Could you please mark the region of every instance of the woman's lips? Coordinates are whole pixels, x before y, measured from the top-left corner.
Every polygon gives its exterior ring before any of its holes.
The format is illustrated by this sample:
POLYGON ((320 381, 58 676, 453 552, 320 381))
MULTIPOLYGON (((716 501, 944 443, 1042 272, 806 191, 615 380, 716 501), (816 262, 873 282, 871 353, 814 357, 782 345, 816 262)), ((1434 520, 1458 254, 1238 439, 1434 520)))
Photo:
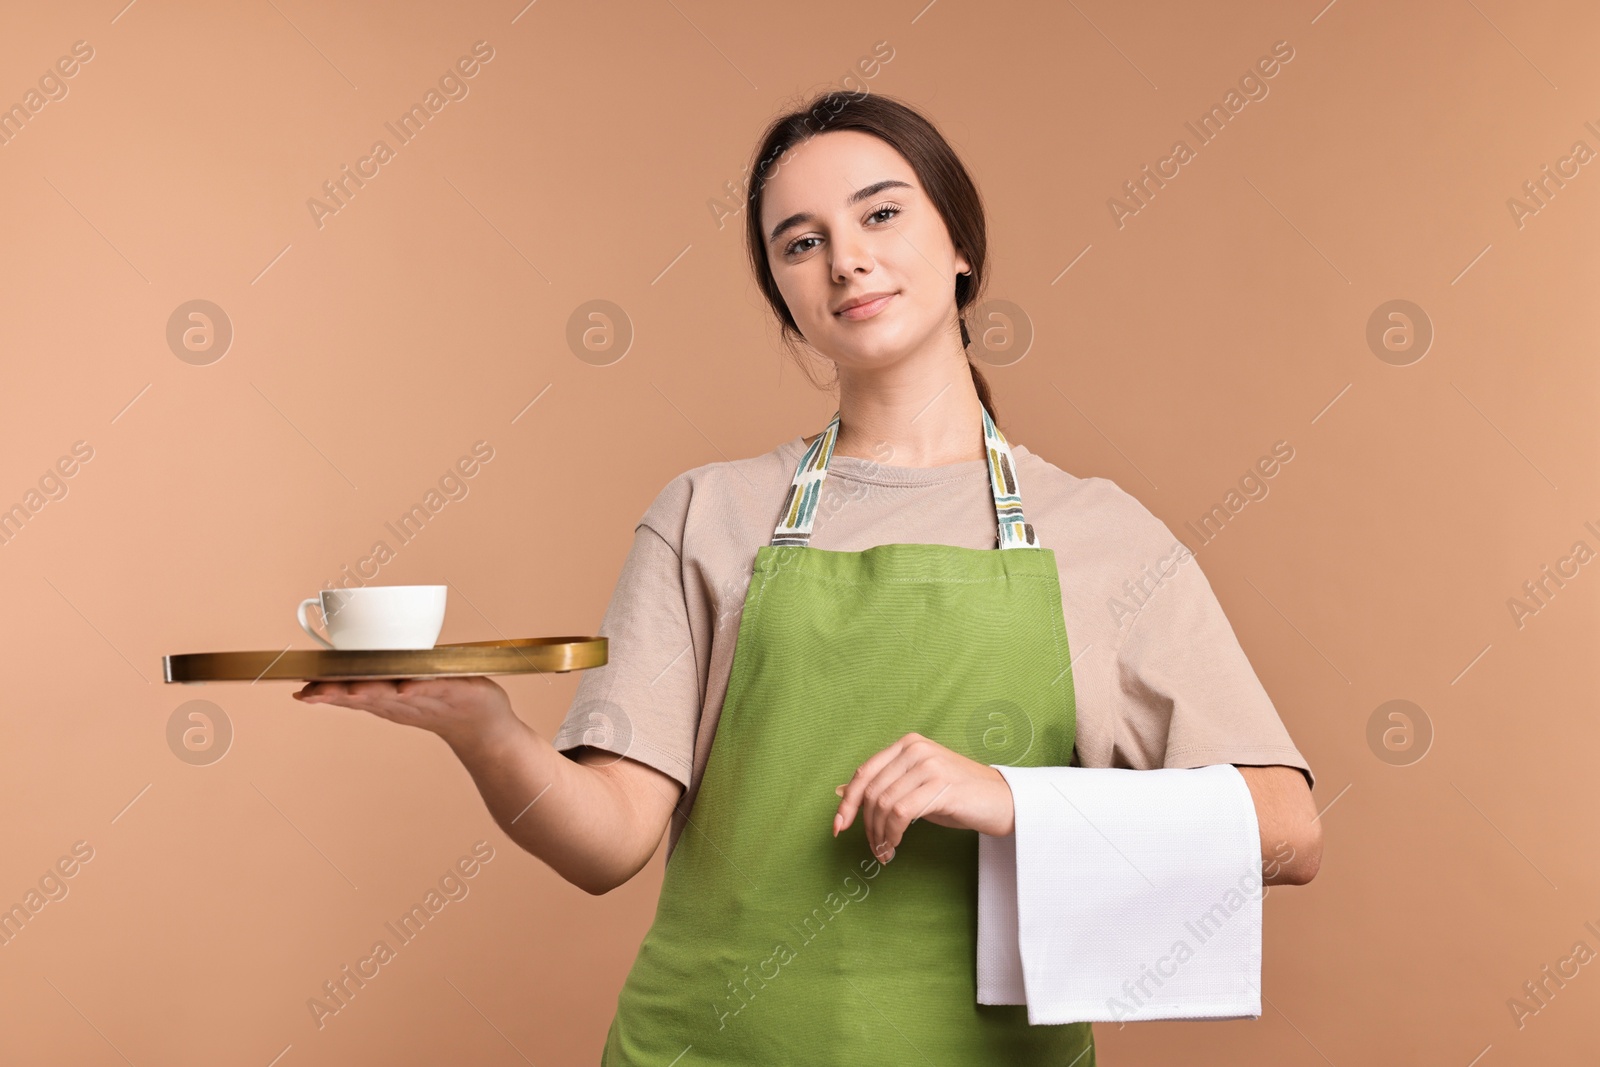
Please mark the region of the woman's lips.
POLYGON ((863 320, 874 316, 879 313, 896 294, 892 293, 863 304, 859 305, 837 313, 839 317, 851 320, 863 320))

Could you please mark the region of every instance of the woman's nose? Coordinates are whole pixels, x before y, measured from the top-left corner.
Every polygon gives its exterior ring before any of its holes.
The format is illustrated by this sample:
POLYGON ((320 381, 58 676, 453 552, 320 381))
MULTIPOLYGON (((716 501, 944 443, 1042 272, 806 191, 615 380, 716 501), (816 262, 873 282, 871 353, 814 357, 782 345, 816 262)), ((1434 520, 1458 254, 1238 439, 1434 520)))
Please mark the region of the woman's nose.
POLYGON ((871 254, 868 242, 858 236, 835 237, 832 246, 832 273, 836 281, 847 282, 857 273, 868 273, 875 267, 875 259, 871 254))

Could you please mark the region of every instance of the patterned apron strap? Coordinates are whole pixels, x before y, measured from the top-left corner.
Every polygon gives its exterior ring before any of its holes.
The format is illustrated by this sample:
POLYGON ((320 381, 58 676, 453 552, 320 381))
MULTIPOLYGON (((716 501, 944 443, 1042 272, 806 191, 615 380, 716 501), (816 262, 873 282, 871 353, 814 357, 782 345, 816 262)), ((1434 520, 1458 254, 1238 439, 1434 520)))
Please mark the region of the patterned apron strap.
MULTIPOLYGON (((770 542, 773 546, 809 546, 818 498, 834 452, 841 415, 837 411, 823 433, 814 440, 799 461, 777 526, 770 542)), ((997 521, 997 547, 1001 549, 1039 547, 1034 528, 1025 520, 1013 456, 1006 438, 993 421, 986 408, 982 408, 987 466, 997 521)))

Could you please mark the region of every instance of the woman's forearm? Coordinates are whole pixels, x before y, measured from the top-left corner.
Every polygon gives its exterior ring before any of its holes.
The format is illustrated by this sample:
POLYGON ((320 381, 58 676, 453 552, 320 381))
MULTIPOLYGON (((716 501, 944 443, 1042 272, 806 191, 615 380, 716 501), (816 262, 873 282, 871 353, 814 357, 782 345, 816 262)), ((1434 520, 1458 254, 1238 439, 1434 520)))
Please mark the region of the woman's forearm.
POLYGON ((1302 885, 1312 881, 1320 867, 1322 852, 1322 831, 1309 787, 1300 769, 1283 765, 1253 766, 1242 765, 1237 767, 1249 788, 1256 810, 1263 864, 1263 885, 1287 884, 1302 885))
MULTIPOLYGON (((444 738, 472 777, 497 824, 522 848, 539 858, 569 882, 593 894, 604 893, 631 878, 653 855, 675 796, 662 807, 638 803, 631 794, 639 781, 623 782, 611 766, 584 764, 569 758, 518 718, 491 734, 479 733, 444 738)), ((631 765, 651 774, 660 774, 638 764, 631 765)))

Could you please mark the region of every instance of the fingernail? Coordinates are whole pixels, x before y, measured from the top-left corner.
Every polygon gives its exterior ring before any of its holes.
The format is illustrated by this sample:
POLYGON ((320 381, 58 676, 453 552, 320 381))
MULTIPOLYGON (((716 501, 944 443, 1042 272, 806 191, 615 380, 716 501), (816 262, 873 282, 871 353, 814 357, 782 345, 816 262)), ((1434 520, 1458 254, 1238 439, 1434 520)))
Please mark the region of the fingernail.
POLYGON ((884 862, 886 863, 891 862, 895 855, 895 850, 891 848, 887 851, 887 855, 884 862))
POLYGON ((844 784, 836 787, 835 791, 835 795, 842 798, 844 794, 845 788, 844 784))

